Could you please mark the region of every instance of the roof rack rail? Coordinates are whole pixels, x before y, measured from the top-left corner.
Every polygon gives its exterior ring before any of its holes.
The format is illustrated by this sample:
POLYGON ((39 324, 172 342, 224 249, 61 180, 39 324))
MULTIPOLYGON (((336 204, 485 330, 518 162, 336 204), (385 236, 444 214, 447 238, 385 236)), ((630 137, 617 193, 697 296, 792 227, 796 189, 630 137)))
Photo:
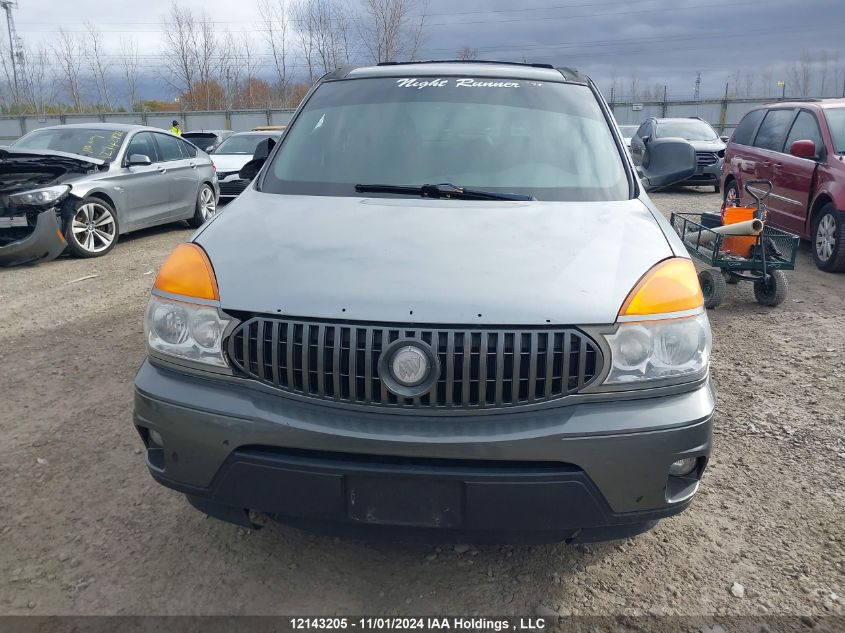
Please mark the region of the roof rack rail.
POLYGON ((417 64, 440 63, 455 63, 478 64, 494 64, 522 66, 549 69, 554 69, 553 65, 545 63, 538 63, 518 62, 491 60, 473 60, 447 59, 445 60, 426 60, 402 62, 381 62, 376 65, 379 66, 406 65, 417 64))

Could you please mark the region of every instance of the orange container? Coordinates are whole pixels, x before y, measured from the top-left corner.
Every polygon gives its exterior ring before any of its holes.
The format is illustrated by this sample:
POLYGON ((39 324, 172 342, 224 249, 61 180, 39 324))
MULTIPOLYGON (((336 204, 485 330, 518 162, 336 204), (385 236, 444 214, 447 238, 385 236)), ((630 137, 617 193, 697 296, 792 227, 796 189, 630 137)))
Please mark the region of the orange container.
MULTIPOLYGON (((723 251, 742 257, 749 258, 753 246, 757 241, 757 236, 727 236, 723 238, 722 245, 723 251)), ((732 224, 746 221, 753 220, 757 211, 755 208, 733 207, 728 207, 724 209, 723 220, 724 225, 732 224)))

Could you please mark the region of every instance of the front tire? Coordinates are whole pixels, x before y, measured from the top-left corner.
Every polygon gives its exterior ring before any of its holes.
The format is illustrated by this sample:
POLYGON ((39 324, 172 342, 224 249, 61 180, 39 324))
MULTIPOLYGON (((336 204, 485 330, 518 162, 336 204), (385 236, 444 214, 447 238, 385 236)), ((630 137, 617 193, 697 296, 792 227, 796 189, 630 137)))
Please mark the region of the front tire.
POLYGON ((767 279, 760 278, 754 282, 754 293, 756 299, 760 304, 773 307, 781 304, 786 298, 788 290, 788 281, 784 271, 775 269, 770 272, 767 279))
POLYGON ((718 183, 714 185, 714 192, 718 194, 719 193, 721 192, 721 187, 718 183))
POLYGON ((840 272, 845 270, 845 220, 843 220, 843 214, 837 211, 833 204, 829 203, 820 210, 813 224, 813 239, 812 248, 814 260, 819 269, 829 272, 840 272))
POLYGON ((718 307, 721 303, 725 296, 727 291, 726 282, 721 270, 714 268, 701 270, 698 274, 698 277, 704 299, 705 308, 709 309, 718 307))
POLYGON ((195 228, 200 227, 217 213, 217 201, 215 197, 214 191, 211 186, 207 184, 203 184, 198 194, 194 216, 188 220, 189 225, 195 228))
POLYGON ((105 201, 99 198, 89 196, 79 202, 65 228, 64 236, 67 242, 67 250, 74 256, 82 258, 90 258, 103 256, 112 250, 117 242, 119 233, 117 215, 113 207, 105 201))

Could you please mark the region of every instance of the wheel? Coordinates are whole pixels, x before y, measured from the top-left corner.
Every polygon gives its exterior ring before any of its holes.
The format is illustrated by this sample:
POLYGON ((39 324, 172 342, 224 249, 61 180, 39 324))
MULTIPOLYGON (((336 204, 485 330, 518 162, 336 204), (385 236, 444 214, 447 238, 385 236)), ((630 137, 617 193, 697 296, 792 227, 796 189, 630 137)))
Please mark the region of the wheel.
POLYGON ((702 270, 698 273, 698 277, 704 299, 704 304, 706 308, 715 308, 720 305, 727 291, 724 275, 720 269, 711 268, 702 270))
POLYGON ((738 206, 740 205, 740 191, 736 181, 732 179, 725 188, 724 193, 724 199, 728 206, 732 204, 738 206))
POLYGON ((754 292, 756 300, 763 305, 772 306, 776 306, 780 304, 785 300, 788 290, 788 281, 785 273, 781 270, 773 270, 768 275, 767 279, 759 279, 754 282, 754 292))
POLYGON ((214 192, 211 186, 207 184, 203 184, 199 191, 194 216, 188 222, 191 227, 198 228, 216 214, 217 210, 217 203, 214 192))
POLYGON ((86 197, 78 203, 71 218, 67 223, 64 234, 68 245, 67 249, 74 256, 84 258, 98 257, 106 254, 114 247, 118 239, 118 229, 117 214, 110 204, 97 197, 86 197))
POLYGON ((718 183, 714 185, 714 190, 717 194, 721 192, 721 187, 718 183))
POLYGON ((731 285, 735 285, 739 283, 739 279, 738 279, 729 273, 727 272, 723 272, 723 274, 726 284, 731 285))
POLYGON ((819 212, 814 222, 813 235, 813 255, 816 264, 819 269, 830 272, 839 272, 845 270, 845 220, 843 220, 842 213, 838 212, 832 204, 828 203, 819 212))

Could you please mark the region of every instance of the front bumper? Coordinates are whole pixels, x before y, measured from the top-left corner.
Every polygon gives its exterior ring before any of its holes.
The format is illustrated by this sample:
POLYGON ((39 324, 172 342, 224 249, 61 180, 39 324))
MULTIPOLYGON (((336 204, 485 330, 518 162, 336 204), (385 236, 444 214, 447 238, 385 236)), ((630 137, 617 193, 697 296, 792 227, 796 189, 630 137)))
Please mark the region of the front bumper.
POLYGON ((699 165, 695 174, 686 181, 678 184, 690 186, 716 185, 720 183, 723 159, 719 158, 717 162, 711 165, 699 165))
POLYGON ((10 266, 50 261, 58 257, 65 249, 67 244, 61 232, 61 225, 54 209, 49 209, 42 212, 37 216, 36 225, 31 233, 25 237, 5 244, 0 243, 0 266, 10 266))
POLYGON ((158 482, 187 494, 191 503, 211 515, 248 526, 247 510, 260 511, 309 529, 427 541, 461 538, 483 541, 592 540, 630 536, 650 527, 659 519, 686 509, 696 491, 710 451, 715 400, 709 380, 690 392, 652 398, 584 403, 537 411, 459 417, 382 414, 301 402, 249 387, 243 380, 196 377, 151 365, 147 360, 136 375, 134 420, 146 444, 149 470, 158 482), (689 477, 668 477, 668 465, 683 457, 698 457, 697 468, 689 477), (149 430, 157 431, 163 439, 163 448, 151 443, 149 430))

